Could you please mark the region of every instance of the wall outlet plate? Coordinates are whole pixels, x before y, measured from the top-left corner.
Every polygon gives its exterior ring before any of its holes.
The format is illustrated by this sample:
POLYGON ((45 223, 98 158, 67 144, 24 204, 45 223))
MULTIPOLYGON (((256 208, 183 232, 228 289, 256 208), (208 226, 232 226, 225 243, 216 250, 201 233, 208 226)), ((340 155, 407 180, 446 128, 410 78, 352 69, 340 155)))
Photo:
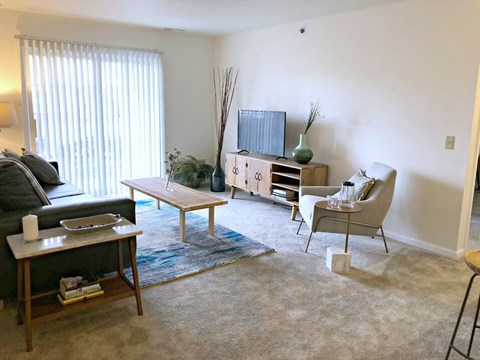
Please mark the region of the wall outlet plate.
POLYGON ((446 136, 445 149, 449 149, 453 150, 455 145, 455 136, 446 136))

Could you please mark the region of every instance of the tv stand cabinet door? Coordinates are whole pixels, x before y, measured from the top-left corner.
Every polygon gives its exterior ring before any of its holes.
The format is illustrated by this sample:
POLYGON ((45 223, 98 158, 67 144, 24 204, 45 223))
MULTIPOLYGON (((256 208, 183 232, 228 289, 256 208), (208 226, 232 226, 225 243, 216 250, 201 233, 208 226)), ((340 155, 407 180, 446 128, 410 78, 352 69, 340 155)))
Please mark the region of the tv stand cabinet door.
POLYGON ((226 183, 230 185, 230 186, 234 186, 239 188, 246 189, 246 179, 247 167, 246 162, 247 164, 246 158, 241 156, 237 156, 234 154, 230 154, 226 153, 226 183))
POLYGON ((257 162, 258 180, 258 188, 257 190, 259 194, 266 195, 271 195, 271 187, 272 189, 271 181, 272 177, 271 172, 271 162, 259 161, 257 162))
POLYGON ((247 164, 248 164, 247 175, 247 189, 254 192, 264 195, 271 195, 271 163, 265 161, 253 159, 248 159, 247 164))

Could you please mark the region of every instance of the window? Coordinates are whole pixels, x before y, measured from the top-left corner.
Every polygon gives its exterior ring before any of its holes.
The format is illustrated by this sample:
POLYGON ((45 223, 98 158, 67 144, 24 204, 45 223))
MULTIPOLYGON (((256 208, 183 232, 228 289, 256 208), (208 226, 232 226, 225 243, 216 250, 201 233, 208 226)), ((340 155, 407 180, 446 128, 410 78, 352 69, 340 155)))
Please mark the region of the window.
POLYGON ((74 44, 58 41, 27 39, 20 39, 22 67, 23 97, 28 116, 26 133, 29 138, 26 143, 35 148, 37 153, 48 159, 59 161, 61 176, 89 194, 98 195, 118 194, 124 192, 119 180, 136 177, 159 176, 162 171, 164 147, 163 94, 163 78, 160 52, 123 48, 115 48, 86 44, 74 44))

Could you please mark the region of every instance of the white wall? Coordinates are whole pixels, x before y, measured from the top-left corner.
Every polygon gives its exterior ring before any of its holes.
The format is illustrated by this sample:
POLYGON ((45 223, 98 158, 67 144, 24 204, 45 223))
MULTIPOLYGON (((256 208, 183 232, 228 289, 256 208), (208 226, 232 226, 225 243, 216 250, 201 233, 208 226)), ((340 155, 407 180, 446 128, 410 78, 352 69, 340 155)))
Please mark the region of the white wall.
POLYGON ((237 66, 240 70, 236 95, 226 132, 225 151, 236 150, 236 109, 282 110, 287 112, 287 155, 296 146, 312 101, 319 99, 323 106, 325 119, 313 125, 309 133, 309 144, 315 154, 313 161, 329 164, 329 184, 338 184, 349 177, 359 167, 365 168, 372 161, 384 162, 398 170, 396 193, 384 226, 391 237, 454 257, 461 248, 458 239, 461 209, 470 140, 478 66, 480 58, 480 2, 471 0, 409 0, 398 3, 280 26, 219 37, 215 42, 215 66, 237 66), (444 150, 445 135, 456 135, 456 150, 444 150), (300 34, 299 28, 304 26, 307 32, 300 34))
MULTIPOLYGON (((213 85, 212 80, 213 58, 213 38, 182 33, 79 20, 0 10, 0 101, 16 101, 18 105, 18 114, 20 115, 20 98, 21 88, 18 49, 18 41, 13 38, 16 34, 50 38, 153 49, 160 49, 164 51, 163 59, 165 76, 165 99, 166 151, 177 147, 185 154, 190 154, 213 163, 214 133, 212 129, 213 123, 213 85)), ((5 129, 0 133, 0 148, 7 147, 19 151, 23 144, 23 135, 21 127, 5 129)))

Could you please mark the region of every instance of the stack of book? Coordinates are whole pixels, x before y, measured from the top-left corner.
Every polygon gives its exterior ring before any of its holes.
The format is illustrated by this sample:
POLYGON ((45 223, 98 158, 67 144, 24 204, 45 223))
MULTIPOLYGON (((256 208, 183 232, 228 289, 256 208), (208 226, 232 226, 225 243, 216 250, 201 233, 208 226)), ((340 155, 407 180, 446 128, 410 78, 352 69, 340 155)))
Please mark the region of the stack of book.
POLYGON ((290 190, 278 189, 273 189, 272 191, 272 195, 277 198, 286 201, 293 201, 297 199, 297 195, 295 191, 290 190))
POLYGON ((67 305, 83 301, 92 298, 100 296, 104 294, 97 276, 91 274, 85 278, 81 276, 73 277, 61 278, 60 281, 59 291, 57 297, 62 305, 67 305))

